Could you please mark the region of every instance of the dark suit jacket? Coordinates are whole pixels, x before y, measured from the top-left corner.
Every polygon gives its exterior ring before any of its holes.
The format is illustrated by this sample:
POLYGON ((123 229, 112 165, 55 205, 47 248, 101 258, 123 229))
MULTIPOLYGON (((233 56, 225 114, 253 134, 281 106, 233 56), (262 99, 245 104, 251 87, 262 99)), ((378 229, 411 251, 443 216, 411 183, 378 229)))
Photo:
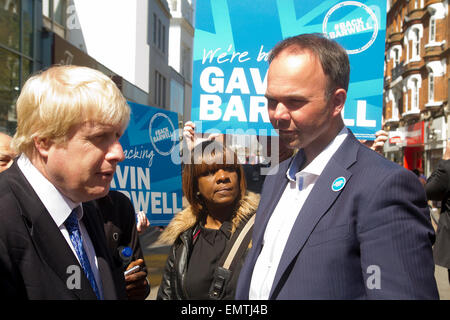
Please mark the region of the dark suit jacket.
MULTIPOLYGON (((78 261, 52 218, 18 167, 15 161, 12 167, 0 174, 0 297, 19 299, 97 299, 86 276, 79 265, 78 261), (69 267, 74 265, 80 268, 81 280, 80 289, 69 289, 70 278, 74 273, 70 271, 69 267)), ((113 267, 112 258, 107 248, 101 215, 91 203, 83 203, 83 222, 92 241, 97 256, 100 276, 102 281, 104 299, 125 299, 126 295, 123 275, 121 269, 113 267)))
MULTIPOLYGON (((316 182, 293 226, 279 264, 270 294, 271 299, 438 299, 438 294, 434 276, 434 266, 432 254, 434 235, 426 202, 425 191, 415 175, 394 163, 389 161, 361 144, 350 134, 333 156, 316 182), (345 177, 346 183, 341 191, 333 191, 331 186, 337 177, 345 177)), ((240 275, 236 299, 247 299, 254 266, 262 248, 264 233, 269 219, 287 184, 286 172, 291 160, 286 160, 280 164, 277 174, 267 177, 264 185, 253 231, 253 245, 240 275)))
POLYGON ((425 187, 426 193, 429 200, 441 201, 441 209, 436 236, 436 242, 434 248, 433 247, 434 259, 436 264, 450 269, 450 160, 440 160, 436 169, 427 180, 425 187))
POLYGON ((133 252, 131 261, 139 259, 144 259, 143 253, 140 245, 138 231, 137 233, 136 224, 135 211, 130 199, 120 192, 111 190, 108 195, 95 201, 98 208, 103 214, 102 216, 104 225, 104 229, 108 246, 110 250, 114 262, 117 267, 121 267, 125 270, 128 264, 123 261, 119 254, 120 247, 130 247, 133 252))

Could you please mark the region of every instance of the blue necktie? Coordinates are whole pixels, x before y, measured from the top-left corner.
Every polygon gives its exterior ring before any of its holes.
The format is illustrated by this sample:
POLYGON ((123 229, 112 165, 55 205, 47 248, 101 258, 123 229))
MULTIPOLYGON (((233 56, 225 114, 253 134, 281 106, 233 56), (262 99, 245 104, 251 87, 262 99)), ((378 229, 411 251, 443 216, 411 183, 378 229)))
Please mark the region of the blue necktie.
POLYGON ((64 223, 69 233, 71 241, 79 259, 79 261, 98 299, 100 299, 100 295, 98 287, 93 273, 90 265, 88 257, 85 250, 83 246, 83 241, 80 230, 77 216, 76 211, 78 207, 72 211, 70 215, 64 223))

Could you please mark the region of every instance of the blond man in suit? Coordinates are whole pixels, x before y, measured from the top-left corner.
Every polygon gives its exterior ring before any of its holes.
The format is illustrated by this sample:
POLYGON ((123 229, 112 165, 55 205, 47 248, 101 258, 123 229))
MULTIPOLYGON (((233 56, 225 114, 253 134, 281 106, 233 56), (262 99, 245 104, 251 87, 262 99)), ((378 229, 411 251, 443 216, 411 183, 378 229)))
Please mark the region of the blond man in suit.
POLYGON ((23 299, 115 299, 126 298, 123 270, 114 267, 107 246, 100 213, 87 204, 106 195, 117 164, 125 158, 119 139, 128 125, 130 109, 118 88, 109 78, 100 72, 86 67, 68 66, 55 66, 30 78, 25 84, 17 102, 17 130, 12 143, 19 156, 8 170, 0 174, 0 271, 2 275, 0 282, 0 296, 23 299))

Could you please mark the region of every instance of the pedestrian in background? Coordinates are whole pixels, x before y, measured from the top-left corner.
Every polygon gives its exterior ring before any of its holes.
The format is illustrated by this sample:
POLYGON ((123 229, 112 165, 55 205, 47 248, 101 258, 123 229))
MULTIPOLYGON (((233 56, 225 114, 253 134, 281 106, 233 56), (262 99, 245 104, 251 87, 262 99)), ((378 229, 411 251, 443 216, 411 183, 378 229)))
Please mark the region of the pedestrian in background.
POLYGON ((12 138, 8 135, 4 133, 0 132, 0 172, 2 172, 7 169, 12 165, 13 161, 16 156, 16 152, 11 148, 11 142, 12 138))
POLYGON ((447 141, 446 148, 442 159, 438 163, 436 170, 432 172, 426 183, 425 188, 428 200, 441 201, 441 209, 438 222, 436 234, 436 241, 433 249, 434 263, 448 269, 450 283, 450 141, 447 141))

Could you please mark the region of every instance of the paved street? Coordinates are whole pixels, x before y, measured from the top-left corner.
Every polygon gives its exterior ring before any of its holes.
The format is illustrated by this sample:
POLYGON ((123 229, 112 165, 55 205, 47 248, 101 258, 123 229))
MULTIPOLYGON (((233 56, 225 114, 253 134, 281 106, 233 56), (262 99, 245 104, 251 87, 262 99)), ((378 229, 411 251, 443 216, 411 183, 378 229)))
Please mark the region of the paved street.
POLYGON ((447 269, 439 266, 436 266, 435 273, 435 275, 438 287, 440 298, 442 300, 450 300, 450 285, 448 279, 448 274, 447 269))

